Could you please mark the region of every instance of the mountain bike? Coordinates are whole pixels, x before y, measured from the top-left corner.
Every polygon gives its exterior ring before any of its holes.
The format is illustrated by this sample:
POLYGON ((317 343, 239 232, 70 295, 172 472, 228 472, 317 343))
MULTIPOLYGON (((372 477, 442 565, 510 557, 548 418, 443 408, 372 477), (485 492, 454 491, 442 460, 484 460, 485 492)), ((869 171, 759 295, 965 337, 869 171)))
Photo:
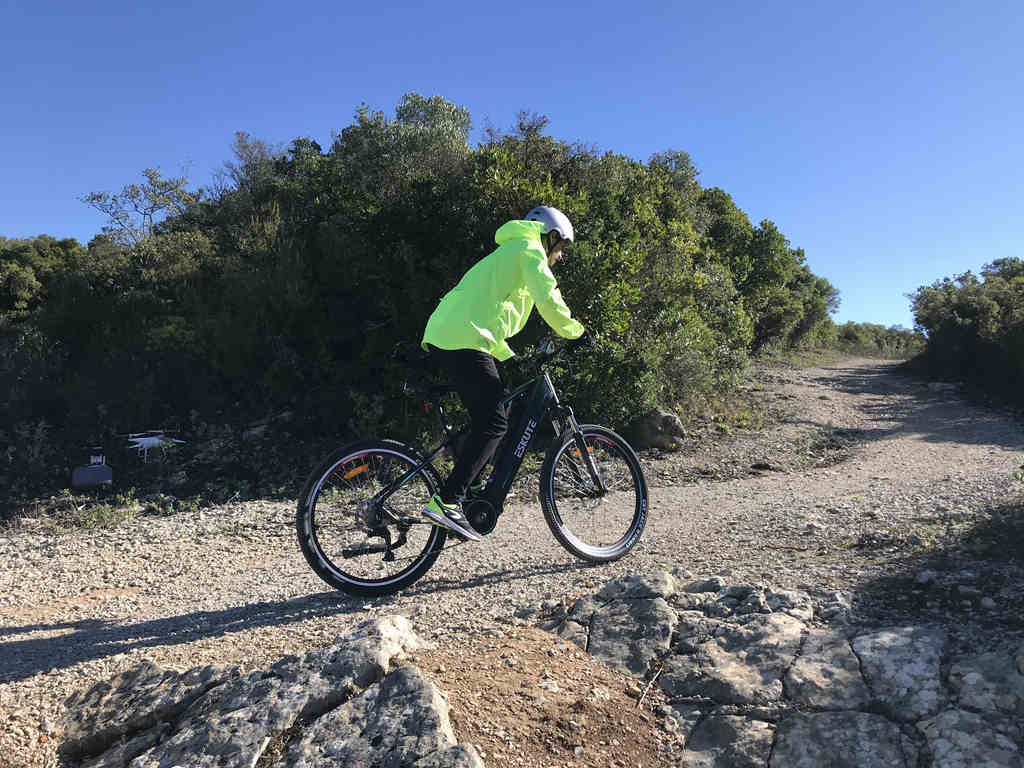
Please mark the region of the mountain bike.
MULTIPOLYGON (((443 482, 434 461, 446 451, 453 456, 468 429, 455 431, 445 415, 441 397, 455 389, 447 385, 422 387, 406 384, 407 393, 425 396, 425 408, 436 411, 445 440, 425 454, 407 443, 388 439, 366 439, 351 443, 330 454, 310 475, 299 497, 296 522, 299 544, 309 565, 324 582, 351 595, 382 596, 409 587, 428 571, 443 551, 464 543, 457 534, 432 524, 420 512, 443 482), (460 540, 446 547, 448 536, 460 540)), ((576 341, 557 349, 548 341, 537 351, 537 375, 503 399, 505 406, 519 405, 516 425, 496 451, 491 475, 482 491, 463 500, 463 513, 478 533, 484 536, 494 531, 517 473, 542 424, 550 419, 555 437, 546 451, 539 478, 539 498, 545 520, 557 541, 574 556, 595 563, 611 562, 625 556, 639 541, 648 516, 648 489, 638 458, 626 440, 606 427, 578 423, 571 407, 559 399, 546 366, 560 354, 580 348, 576 341)))

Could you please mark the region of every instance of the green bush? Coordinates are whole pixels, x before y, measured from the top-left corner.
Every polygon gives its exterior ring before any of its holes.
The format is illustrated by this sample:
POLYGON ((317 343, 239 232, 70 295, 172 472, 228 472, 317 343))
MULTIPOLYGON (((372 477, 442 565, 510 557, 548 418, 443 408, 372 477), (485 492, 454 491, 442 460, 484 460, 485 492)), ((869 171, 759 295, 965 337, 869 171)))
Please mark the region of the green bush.
POLYGON ((927 345, 922 356, 922 364, 930 376, 940 379, 969 382, 1011 401, 1024 404, 1024 259, 1000 259, 983 267, 980 277, 970 272, 921 287, 910 296, 916 324, 927 337, 927 345))
MULTIPOLYGON (((143 182, 83 199, 109 216, 111 224, 85 247, 69 239, 0 240, 0 377, 9 394, 0 429, 13 446, 1 455, 3 477, 19 477, 18 494, 50 485, 71 468, 62 451, 155 426, 188 429, 196 421, 237 426, 283 409, 332 440, 373 432, 422 431, 423 424, 406 409, 401 387, 407 372, 398 351, 418 342, 430 311, 469 267, 492 250, 495 229, 540 203, 560 207, 576 223, 578 239, 556 270, 566 302, 603 343, 565 369, 559 385, 585 418, 621 426, 645 409, 728 388, 736 381, 751 351, 772 344, 801 345, 828 338, 839 294, 806 266, 804 257, 769 220, 754 227, 723 190, 702 189, 686 152, 666 151, 645 163, 547 137, 545 117, 522 113, 511 132, 490 131, 481 146, 469 146, 469 112, 441 98, 407 94, 391 119, 363 105, 326 151, 309 138, 297 138, 282 152, 240 133, 217 189, 189 190, 186 181, 146 169, 143 182), (50 432, 46 446, 36 432, 43 423, 50 432)), ((535 319, 512 345, 528 350, 546 331, 535 319)), ((245 479, 254 494, 261 483, 245 479)))

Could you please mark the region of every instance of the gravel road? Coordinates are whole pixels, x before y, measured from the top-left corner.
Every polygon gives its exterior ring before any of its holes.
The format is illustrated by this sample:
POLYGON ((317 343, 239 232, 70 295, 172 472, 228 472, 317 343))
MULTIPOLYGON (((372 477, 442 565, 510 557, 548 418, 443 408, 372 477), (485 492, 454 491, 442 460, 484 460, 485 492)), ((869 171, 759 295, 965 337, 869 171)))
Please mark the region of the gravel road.
MULTIPOLYGON (((842 590, 853 599, 881 593, 916 554, 959 521, 984 519, 993 510, 1022 504, 1024 485, 1016 474, 1024 464, 1024 427, 1008 413, 968 405, 952 391, 936 391, 895 374, 890 363, 857 359, 817 368, 760 370, 752 381, 765 408, 782 415, 765 431, 688 440, 682 453, 644 456, 651 492, 651 516, 641 544, 623 561, 598 568, 582 564, 563 551, 548 532, 534 496, 509 506, 494 535, 448 552, 416 586, 393 598, 365 601, 331 591, 309 570, 294 540, 293 503, 247 502, 174 517, 138 516, 115 528, 67 534, 40 533, 27 524, 0 532, 0 765, 52 765, 60 703, 68 694, 145 659, 178 668, 225 661, 250 669, 331 641, 370 615, 400 613, 409 616, 422 636, 457 647, 460 639, 510 617, 517 606, 579 595, 623 574, 680 566, 700 575, 730 571, 730 579, 822 591, 842 590)), ((1019 632, 1018 599, 1020 592, 1019 570, 980 589, 991 614, 987 623, 983 607, 977 626, 1019 632)))

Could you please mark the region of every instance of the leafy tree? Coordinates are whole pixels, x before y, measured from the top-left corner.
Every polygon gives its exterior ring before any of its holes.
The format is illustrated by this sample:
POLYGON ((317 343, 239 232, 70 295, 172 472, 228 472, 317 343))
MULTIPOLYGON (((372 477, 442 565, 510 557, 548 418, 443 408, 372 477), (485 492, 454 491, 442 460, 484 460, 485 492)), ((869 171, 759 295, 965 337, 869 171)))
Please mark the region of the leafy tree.
POLYGON ((730 195, 717 187, 704 190, 700 198, 701 205, 707 212, 709 223, 707 230, 707 246, 729 270, 735 283, 741 286, 745 285, 753 267, 752 243, 754 236, 754 229, 746 215, 735 204, 730 195))
MULTIPOLYGON (((676 149, 653 155, 647 163, 548 136, 545 116, 522 111, 508 132, 489 128, 481 146, 469 146, 470 113, 445 99, 410 93, 390 117, 363 104, 326 149, 304 136, 279 149, 239 132, 216 185, 209 194, 148 168, 141 183, 82 199, 108 216, 107 226, 87 247, 51 238, 0 243, 0 372, 12 398, 0 431, 37 430, 42 419, 80 437, 102 426, 122 432, 167 420, 251 418, 285 408, 305 414, 318 431, 336 435, 421 427, 403 408, 402 382, 410 374, 400 352, 416 348, 429 313, 465 270, 492 250, 495 229, 539 204, 557 205, 577 224, 577 241, 556 269, 566 301, 603 342, 586 357, 566 362, 558 383, 585 418, 621 426, 644 410, 733 385, 751 353, 768 345, 824 344, 838 333, 829 316, 838 304, 838 292, 805 264, 805 258, 769 220, 755 227, 724 190, 702 188, 690 155, 676 149)), ((1014 264, 997 264, 985 281, 1010 296, 1018 278, 1014 264)), ((525 351, 547 331, 536 317, 514 345, 525 351)), ((1015 304, 992 299, 1011 314, 988 313, 1000 323, 1014 322, 1015 304)), ((513 360, 511 379, 526 372, 513 360)))
POLYGON ((25 312, 33 301, 40 293, 42 286, 31 267, 21 263, 17 260, 4 258, 0 263, 0 316, 8 321, 16 313, 25 312))
POLYGON ((1017 259, 1001 259, 983 267, 980 277, 968 272, 921 287, 909 296, 917 330, 928 336, 924 360, 930 374, 942 378, 977 382, 980 386, 1019 401, 1024 388, 1024 261, 1017 259))
POLYGON ((924 338, 920 333, 897 326, 887 327, 877 324, 847 322, 837 328, 837 342, 840 349, 849 353, 886 358, 909 359, 919 354, 924 349, 924 338))
POLYGON ((164 179, 158 169, 148 168, 142 172, 146 180, 143 184, 127 184, 119 193, 93 192, 83 197, 82 201, 104 214, 110 222, 103 227, 103 232, 111 236, 114 241, 123 246, 136 246, 154 233, 154 228, 163 216, 183 214, 201 198, 202 192, 190 192, 186 190, 187 179, 183 177, 164 179))
POLYGON ((797 347, 809 342, 813 345, 824 346, 830 335, 831 322, 830 315, 839 309, 839 292, 824 278, 814 275, 803 262, 802 251, 798 258, 799 265, 787 287, 796 300, 800 303, 800 316, 789 330, 787 336, 788 346, 797 347))

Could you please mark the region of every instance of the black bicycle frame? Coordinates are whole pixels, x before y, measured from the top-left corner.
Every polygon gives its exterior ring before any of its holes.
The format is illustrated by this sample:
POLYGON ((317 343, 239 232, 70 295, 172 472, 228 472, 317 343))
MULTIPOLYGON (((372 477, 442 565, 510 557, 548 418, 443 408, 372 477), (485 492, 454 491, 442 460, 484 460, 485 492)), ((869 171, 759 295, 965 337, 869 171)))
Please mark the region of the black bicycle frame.
MULTIPOLYGON (((556 392, 547 372, 543 370, 539 376, 523 385, 502 400, 502 405, 506 406, 520 398, 530 395, 530 399, 517 425, 518 439, 510 451, 507 447, 501 455, 495 456, 495 467, 483 495, 499 511, 540 424, 551 410, 560 406, 556 392)), ((450 436, 404 476, 392 483, 374 497, 377 502, 382 503, 402 486, 428 466, 443 451, 454 447, 462 433, 450 436)), ((442 426, 447 427, 442 419, 442 426)))
POLYGON ((511 442, 506 442, 504 452, 494 457, 494 469, 483 494, 484 498, 491 502, 499 510, 534 438, 539 426, 548 416, 551 411, 558 408, 560 404, 554 387, 546 371, 542 371, 535 380, 524 385, 503 400, 501 404, 506 405, 523 396, 530 390, 530 398, 512 435, 517 437, 511 442))
MULTIPOLYGON (((538 430, 540 424, 554 412, 556 439, 560 439, 565 429, 572 429, 577 449, 593 485, 595 495, 602 495, 608 490, 580 430, 571 407, 560 402, 547 371, 542 366, 539 375, 504 398, 501 403, 506 406, 518 399, 529 395, 529 400, 516 425, 515 441, 505 441, 494 458, 494 470, 483 493, 474 499, 474 503, 484 501, 491 509, 491 530, 495 520, 501 513, 512 483, 538 430)), ((465 431, 452 435, 439 402, 435 400, 442 428, 449 436, 422 461, 402 478, 393 482, 373 498, 379 506, 403 485, 431 464, 435 457, 447 449, 452 451, 465 431)), ((562 352, 578 348, 583 341, 575 341, 554 354, 545 354, 545 361, 549 361, 562 352)), ((452 391, 448 386, 442 391, 452 391)))

